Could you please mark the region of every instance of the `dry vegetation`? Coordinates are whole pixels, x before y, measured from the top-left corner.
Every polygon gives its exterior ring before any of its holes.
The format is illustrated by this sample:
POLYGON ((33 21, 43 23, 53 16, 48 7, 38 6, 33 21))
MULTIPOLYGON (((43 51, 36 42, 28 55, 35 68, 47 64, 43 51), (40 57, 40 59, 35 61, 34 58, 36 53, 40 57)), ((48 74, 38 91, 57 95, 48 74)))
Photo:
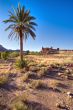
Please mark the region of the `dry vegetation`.
POLYGON ((60 54, 50 55, 28 55, 24 56, 25 62, 26 60, 24 69, 20 69, 16 68, 16 60, 20 58, 19 57, 16 53, 11 53, 9 58, 6 60, 0 59, 0 110, 61 110, 73 110, 73 53, 64 52, 60 52, 60 54))

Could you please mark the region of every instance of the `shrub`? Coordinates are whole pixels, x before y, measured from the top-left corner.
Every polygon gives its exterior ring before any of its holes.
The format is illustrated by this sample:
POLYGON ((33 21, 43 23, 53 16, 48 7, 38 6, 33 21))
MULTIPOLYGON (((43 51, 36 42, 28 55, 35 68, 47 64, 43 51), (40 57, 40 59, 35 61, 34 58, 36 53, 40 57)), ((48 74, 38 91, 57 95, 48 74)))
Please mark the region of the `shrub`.
POLYGON ((2 52, 1 54, 1 58, 5 60, 7 60, 9 56, 9 52, 2 52))
POLYGON ((35 80, 31 82, 29 86, 30 88, 34 89, 38 89, 46 86, 44 84, 41 80, 35 80))
POLYGON ((20 56, 19 55, 19 52, 11 52, 10 55, 11 58, 16 57, 20 56))
POLYGON ((50 86, 53 88, 57 88, 59 85, 59 81, 55 80, 53 80, 49 82, 50 86))
POLYGON ((28 66, 36 66, 37 65, 36 62, 32 61, 29 61, 28 64, 28 66))
POLYGON ((30 65, 29 70, 33 72, 37 72, 39 69, 39 67, 35 66, 31 66, 30 65))
POLYGON ((41 63, 37 65, 40 67, 45 67, 45 64, 41 63))
POLYGON ((17 60, 15 64, 16 66, 16 67, 21 69, 27 66, 27 61, 26 60, 20 61, 22 60, 18 60, 18 62, 17 60))
POLYGON ((29 79, 37 78, 37 74, 33 72, 29 71, 22 76, 23 82, 27 81, 29 79))
POLYGON ((23 83, 24 82, 28 80, 29 76, 29 74, 27 73, 23 75, 22 78, 23 83))
POLYGON ((1 52, 0 54, 0 60, 1 58, 1 52))
POLYGON ((38 77, 42 77, 46 75, 48 71, 48 69, 46 68, 42 68, 38 71, 38 75, 37 73, 38 77))
POLYGON ((29 50, 27 50, 26 53, 26 55, 29 55, 29 50))
POLYGON ((25 92, 21 95, 17 94, 16 98, 11 102, 10 107, 11 109, 9 110, 30 110, 28 107, 28 103, 27 105, 28 101, 28 99, 27 99, 29 95, 29 93, 25 92))
POLYGON ((6 76, 0 76, 0 86, 1 86, 7 83, 8 81, 8 77, 6 76))
POLYGON ((18 102, 15 102, 12 108, 14 108, 11 110, 29 110, 27 105, 25 104, 21 101, 16 101, 18 102))
POLYGON ((36 52, 32 51, 33 52, 29 52, 29 55, 40 55, 40 52, 36 52))

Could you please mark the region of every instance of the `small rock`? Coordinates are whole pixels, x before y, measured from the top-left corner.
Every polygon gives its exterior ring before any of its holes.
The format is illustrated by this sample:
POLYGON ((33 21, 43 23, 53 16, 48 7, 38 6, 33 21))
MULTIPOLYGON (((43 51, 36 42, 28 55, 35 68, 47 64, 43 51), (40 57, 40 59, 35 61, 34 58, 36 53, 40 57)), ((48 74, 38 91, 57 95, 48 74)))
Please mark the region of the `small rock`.
POLYGON ((71 93, 72 92, 67 92, 67 95, 70 95, 71 93))
POLYGON ((66 74, 70 74, 71 72, 71 70, 70 69, 66 69, 65 72, 66 74))
POLYGON ((67 92, 67 95, 71 98, 73 98, 73 93, 69 92, 67 92))
POLYGON ((63 104, 59 103, 56 103, 56 107, 57 107, 63 110, 69 110, 67 106, 66 105, 62 103, 63 104))
POLYGON ((58 73, 58 76, 61 76, 65 73, 58 73))
POLYGON ((69 78, 66 74, 65 78, 68 79, 69 78))
POLYGON ((56 107, 59 107, 61 105, 58 103, 56 103, 56 107))

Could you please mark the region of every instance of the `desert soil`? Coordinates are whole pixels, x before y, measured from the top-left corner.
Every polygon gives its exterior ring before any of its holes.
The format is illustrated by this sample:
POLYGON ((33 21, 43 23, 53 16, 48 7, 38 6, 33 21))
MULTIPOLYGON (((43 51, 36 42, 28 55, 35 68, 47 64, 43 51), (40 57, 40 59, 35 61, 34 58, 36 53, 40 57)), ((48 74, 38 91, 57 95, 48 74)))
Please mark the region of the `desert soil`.
MULTIPOLYGON (((36 89, 28 88, 28 86, 27 86, 31 81, 32 80, 39 80, 35 78, 29 78, 29 81, 23 83, 21 79, 22 79, 22 78, 25 73, 19 70, 16 70, 13 65, 14 65, 14 62, 10 61, 0 61, 0 76, 3 75, 7 75, 9 72, 9 82, 5 85, 0 87, 0 105, 3 105, 3 110, 7 110, 6 107, 18 96, 22 96, 24 93, 27 94, 27 98, 32 105, 33 105, 34 109, 35 110, 73 110, 73 98, 68 96, 67 92, 68 93, 69 92, 73 93, 73 79, 69 79, 64 77, 57 76, 59 75, 57 74, 61 72, 56 70, 56 69, 52 71, 48 72, 47 76, 45 77, 40 78, 41 81, 46 85, 48 85, 44 88, 36 89), (63 105, 66 108, 61 108, 57 107, 57 103, 58 105, 59 103, 63 105), (60 85, 56 87, 55 88, 54 82, 58 82, 60 85), (54 84, 54 88, 53 86, 54 84)), ((46 58, 39 56, 40 57, 32 56, 27 56, 27 59, 32 59, 39 63, 39 62, 43 62, 43 64, 45 64, 49 69, 49 62, 57 62, 62 63, 64 59, 63 57, 51 57, 51 59, 48 55, 46 58)), ((72 70, 73 69, 73 65, 70 67, 66 67, 72 70)), ((65 59, 69 59, 68 57, 65 59)))

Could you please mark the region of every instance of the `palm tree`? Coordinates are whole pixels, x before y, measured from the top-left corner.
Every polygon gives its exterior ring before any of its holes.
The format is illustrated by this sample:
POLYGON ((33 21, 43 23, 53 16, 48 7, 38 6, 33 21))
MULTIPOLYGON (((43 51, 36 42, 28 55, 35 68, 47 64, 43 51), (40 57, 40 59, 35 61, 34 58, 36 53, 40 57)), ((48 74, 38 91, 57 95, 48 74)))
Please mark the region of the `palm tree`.
POLYGON ((20 60, 23 61, 23 40, 25 40, 29 37, 27 36, 31 36, 34 40, 36 36, 34 30, 35 32, 35 27, 37 24, 32 20, 36 20, 34 19, 36 18, 30 15, 30 11, 25 9, 24 5, 22 8, 19 3, 17 9, 15 9, 13 8, 14 13, 10 11, 9 12, 9 18, 8 19, 3 21, 5 23, 9 23, 9 26, 5 29, 6 31, 10 29, 11 30, 9 36, 9 38, 13 38, 14 35, 16 39, 17 37, 20 41, 20 60))

